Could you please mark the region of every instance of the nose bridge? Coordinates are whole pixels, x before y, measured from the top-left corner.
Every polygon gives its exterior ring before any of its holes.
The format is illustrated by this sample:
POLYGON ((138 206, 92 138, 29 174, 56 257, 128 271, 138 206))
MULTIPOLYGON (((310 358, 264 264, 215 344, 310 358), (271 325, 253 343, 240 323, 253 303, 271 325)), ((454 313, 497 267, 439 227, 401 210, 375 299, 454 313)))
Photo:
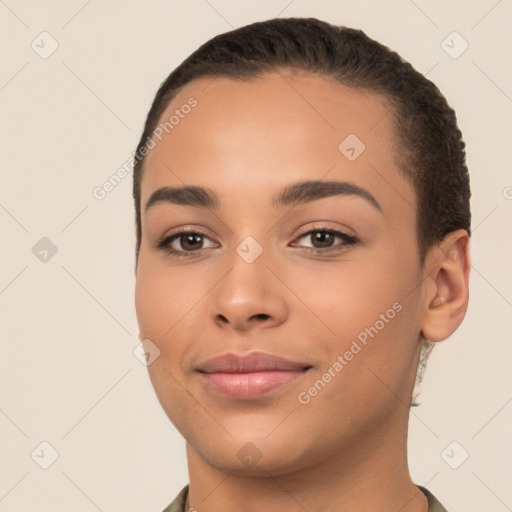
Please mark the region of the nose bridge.
POLYGON ((270 249, 266 248, 252 236, 247 236, 234 248, 233 253, 227 256, 230 270, 220 281, 210 303, 209 311, 213 321, 220 325, 230 325, 236 329, 246 329, 254 325, 264 322, 267 326, 280 324, 285 319, 287 312, 287 307, 282 287, 267 266, 271 259, 268 253, 270 249))

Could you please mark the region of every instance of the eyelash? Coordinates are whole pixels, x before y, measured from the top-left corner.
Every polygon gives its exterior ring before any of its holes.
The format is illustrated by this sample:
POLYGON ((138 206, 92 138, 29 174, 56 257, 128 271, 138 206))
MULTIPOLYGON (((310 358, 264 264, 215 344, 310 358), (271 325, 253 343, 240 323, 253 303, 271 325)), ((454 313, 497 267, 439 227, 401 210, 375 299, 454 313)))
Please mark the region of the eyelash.
MULTIPOLYGON (((308 252, 319 255, 332 252, 341 252, 344 248, 354 246, 360 242, 357 238, 337 230, 316 227, 298 236, 295 241, 315 233, 326 233, 341 238, 343 242, 340 247, 335 248, 331 247, 326 248, 302 247, 308 252)), ((164 251, 170 256, 181 258, 184 257, 194 257, 204 249, 189 251, 177 250, 170 248, 171 243, 176 239, 184 235, 198 235, 205 238, 209 238, 207 235, 196 230, 191 230, 186 228, 182 228, 171 235, 163 237, 156 245, 156 248, 164 251)))

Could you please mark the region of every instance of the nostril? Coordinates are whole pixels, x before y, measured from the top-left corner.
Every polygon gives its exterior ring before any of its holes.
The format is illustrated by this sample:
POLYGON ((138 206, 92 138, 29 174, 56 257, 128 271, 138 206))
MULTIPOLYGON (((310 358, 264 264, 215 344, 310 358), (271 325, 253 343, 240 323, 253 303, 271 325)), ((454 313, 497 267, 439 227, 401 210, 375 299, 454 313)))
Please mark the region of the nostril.
POLYGON ((254 315, 254 317, 262 320, 268 320, 266 319, 270 318, 268 314, 258 314, 254 315))

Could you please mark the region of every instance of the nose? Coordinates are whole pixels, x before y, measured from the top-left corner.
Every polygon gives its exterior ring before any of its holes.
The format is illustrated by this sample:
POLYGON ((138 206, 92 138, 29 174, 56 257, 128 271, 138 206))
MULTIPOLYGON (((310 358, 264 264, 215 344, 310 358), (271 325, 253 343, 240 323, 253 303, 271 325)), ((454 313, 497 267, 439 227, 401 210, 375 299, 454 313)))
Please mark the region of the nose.
POLYGON ((220 328, 238 331, 247 331, 253 329, 261 329, 275 327, 283 323, 289 314, 288 306, 285 295, 286 289, 267 266, 266 258, 261 256, 251 263, 245 261, 236 253, 232 259, 231 270, 225 275, 214 289, 210 299, 209 314, 214 323, 220 328))

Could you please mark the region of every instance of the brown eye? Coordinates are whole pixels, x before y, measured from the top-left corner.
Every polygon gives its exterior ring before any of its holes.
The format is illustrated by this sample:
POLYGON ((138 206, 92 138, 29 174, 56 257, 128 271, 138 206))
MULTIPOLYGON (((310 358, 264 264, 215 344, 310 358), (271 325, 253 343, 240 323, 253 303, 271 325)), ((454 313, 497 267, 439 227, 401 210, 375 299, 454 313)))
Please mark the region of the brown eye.
POLYGON ((318 229, 314 230, 311 230, 297 238, 298 241, 303 239, 310 242, 310 245, 299 245, 299 246, 317 253, 340 250, 357 244, 358 240, 354 237, 340 231, 323 229, 318 229), (338 238, 338 243, 335 242, 338 238))
POLYGON ((186 256, 195 255, 203 249, 213 247, 215 246, 214 242, 204 234, 196 231, 188 230, 182 230, 182 231, 165 237, 157 243, 156 247, 165 251, 170 255, 179 256, 186 256), (204 246, 204 245, 207 241, 210 245, 204 246))
POLYGON ((195 234, 187 234, 181 235, 176 239, 179 243, 180 248, 193 251, 202 248, 200 247, 202 240, 202 235, 194 233, 195 234))
POLYGON ((325 231, 315 231, 310 234, 311 240, 314 247, 319 248, 331 247, 334 243, 336 237, 333 233, 325 231))

